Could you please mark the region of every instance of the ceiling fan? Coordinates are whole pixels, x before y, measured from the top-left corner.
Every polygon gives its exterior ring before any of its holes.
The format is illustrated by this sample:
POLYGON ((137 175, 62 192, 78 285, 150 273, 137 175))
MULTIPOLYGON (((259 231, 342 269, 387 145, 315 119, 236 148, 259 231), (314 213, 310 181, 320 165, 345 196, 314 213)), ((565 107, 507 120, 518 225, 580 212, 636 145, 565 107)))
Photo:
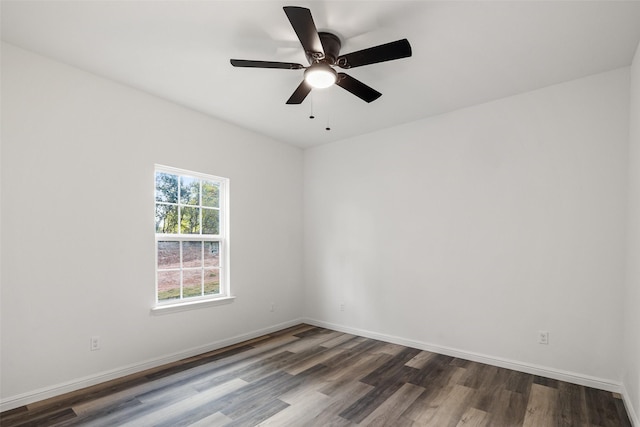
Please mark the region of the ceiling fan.
POLYGON ((399 40, 346 54, 340 56, 341 40, 335 35, 328 32, 318 32, 309 9, 295 6, 287 6, 283 8, 300 41, 310 65, 306 67, 301 64, 284 62, 230 59, 231 65, 236 67, 265 68, 296 70, 304 69, 304 79, 286 102, 288 104, 301 104, 313 88, 325 88, 336 84, 368 103, 373 101, 380 97, 381 93, 345 73, 334 71, 334 66, 346 69, 408 57, 412 54, 411 47, 407 39, 399 40))

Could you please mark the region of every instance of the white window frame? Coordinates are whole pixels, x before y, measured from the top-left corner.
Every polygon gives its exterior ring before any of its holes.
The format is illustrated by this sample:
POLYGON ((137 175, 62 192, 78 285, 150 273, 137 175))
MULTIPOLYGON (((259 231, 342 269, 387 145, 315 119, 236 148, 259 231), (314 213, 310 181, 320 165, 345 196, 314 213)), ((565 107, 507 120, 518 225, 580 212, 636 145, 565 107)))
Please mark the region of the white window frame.
MULTIPOLYGON (((180 227, 180 218, 178 218, 178 233, 156 233, 154 220, 154 227, 155 295, 155 304, 151 312, 167 312, 188 309, 206 305, 216 305, 220 303, 230 302, 234 298, 230 292, 229 227, 229 179, 222 177, 156 164, 154 168, 154 193, 155 195, 155 177, 158 172, 171 174, 180 177, 194 178, 214 182, 219 185, 219 203, 218 207, 219 213, 219 234, 182 234, 180 227), (219 260, 218 266, 219 278, 219 293, 215 294, 190 297, 183 297, 183 287, 181 279, 180 298, 158 301, 158 270, 167 271, 158 267, 158 241, 171 241, 186 242, 190 241, 207 242, 219 242, 219 260)), ((200 191, 200 200, 196 206, 200 208, 200 227, 202 227, 202 191, 200 191)), ((179 269, 181 278, 185 270, 181 265, 179 269)), ((155 218, 156 199, 154 195, 154 218, 155 218)), ((175 206, 180 205, 180 198, 175 206)), ((180 251, 182 254, 182 244, 180 244, 180 251)))

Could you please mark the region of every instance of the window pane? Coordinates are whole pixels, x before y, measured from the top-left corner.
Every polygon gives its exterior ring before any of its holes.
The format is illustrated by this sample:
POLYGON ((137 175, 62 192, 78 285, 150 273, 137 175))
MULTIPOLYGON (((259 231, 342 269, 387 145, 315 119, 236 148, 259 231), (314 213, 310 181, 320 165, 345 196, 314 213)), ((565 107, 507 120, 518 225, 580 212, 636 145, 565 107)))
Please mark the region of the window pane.
POLYGON ((158 301, 180 298, 180 271, 160 271, 157 273, 158 291, 158 301))
POLYGON ((221 280, 222 274, 221 265, 225 265, 226 247, 226 212, 221 209, 226 207, 222 201, 226 200, 227 180, 199 173, 158 166, 155 172, 155 204, 156 254, 157 259, 156 274, 158 302, 173 303, 205 296, 210 299, 224 295, 229 285, 221 280))
POLYGON ((205 295, 216 294, 220 293, 220 284, 219 269, 204 269, 204 291, 205 295))
POLYGON ((182 243, 183 247, 183 262, 182 267, 187 268, 202 267, 202 241, 187 241, 182 243))
POLYGON ((202 181, 202 205, 209 207, 219 207, 219 184, 209 181, 202 181))
POLYGON ((156 179, 155 196, 157 201, 172 203, 178 203, 178 177, 179 176, 162 172, 156 172, 155 179, 156 179))
POLYGON ((200 208, 194 207, 184 207, 180 206, 181 216, 181 233, 186 234, 200 234, 200 220, 199 218, 200 208))
POLYGON ((183 270, 183 297, 201 296, 202 294, 201 285, 202 287, 202 272, 201 268, 196 270, 183 270))
POLYGON ((204 267, 215 267, 219 266, 219 242, 204 242, 204 267))
POLYGON ((158 268, 161 269, 180 268, 180 248, 179 246, 180 242, 170 241, 158 241, 157 256, 158 268))
POLYGON ((160 204, 156 204, 156 215, 155 213, 156 231, 158 233, 178 233, 178 213, 177 206, 172 205, 160 204))
POLYGON ((180 176, 181 185, 180 189, 181 193, 180 197, 181 197, 180 203, 190 205, 199 205, 200 201, 199 195, 200 193, 200 180, 190 177, 184 176, 180 176))
POLYGON ((215 235, 219 234, 219 210, 215 209, 207 209, 203 208, 202 211, 203 219, 202 217, 203 224, 203 228, 202 233, 205 234, 215 234, 215 235))

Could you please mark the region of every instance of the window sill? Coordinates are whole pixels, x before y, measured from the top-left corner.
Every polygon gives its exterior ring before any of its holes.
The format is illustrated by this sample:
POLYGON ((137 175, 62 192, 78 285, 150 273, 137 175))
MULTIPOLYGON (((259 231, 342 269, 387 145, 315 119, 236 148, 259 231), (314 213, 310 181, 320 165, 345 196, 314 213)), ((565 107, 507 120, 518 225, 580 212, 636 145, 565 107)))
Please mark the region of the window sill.
POLYGON ((196 309, 212 306, 222 305, 231 303, 235 300, 236 296, 229 296, 220 298, 178 303, 174 304, 158 305, 152 308, 151 309, 151 313, 155 315, 159 315, 182 311, 186 311, 196 309))

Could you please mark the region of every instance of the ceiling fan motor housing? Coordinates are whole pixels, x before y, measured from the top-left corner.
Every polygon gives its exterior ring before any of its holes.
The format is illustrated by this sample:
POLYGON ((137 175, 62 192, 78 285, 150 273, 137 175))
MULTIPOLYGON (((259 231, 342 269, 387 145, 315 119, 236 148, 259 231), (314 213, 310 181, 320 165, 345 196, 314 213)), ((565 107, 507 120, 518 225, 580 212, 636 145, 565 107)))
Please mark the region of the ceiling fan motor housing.
MULTIPOLYGON (((323 48, 325 56, 323 61, 331 65, 335 65, 340 52, 341 44, 339 37, 334 34, 327 32, 318 32, 319 37, 323 48)), ((318 61, 311 56, 307 52, 307 58, 311 64, 318 61)))

